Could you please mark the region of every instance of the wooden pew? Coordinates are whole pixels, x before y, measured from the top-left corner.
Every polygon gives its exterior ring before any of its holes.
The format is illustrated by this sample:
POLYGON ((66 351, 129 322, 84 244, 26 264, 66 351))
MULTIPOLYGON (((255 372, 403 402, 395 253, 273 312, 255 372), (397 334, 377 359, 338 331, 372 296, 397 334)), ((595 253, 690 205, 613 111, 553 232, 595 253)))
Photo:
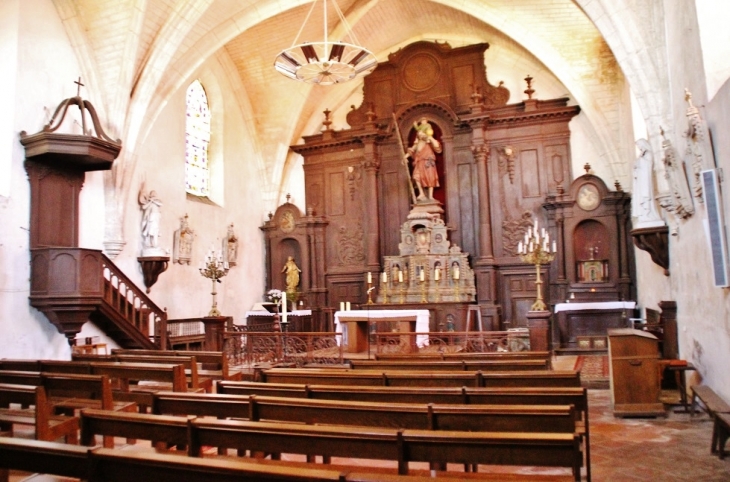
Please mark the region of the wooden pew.
POLYGON ((375 360, 435 360, 510 360, 519 359, 542 360, 551 360, 551 353, 548 351, 522 351, 518 352, 452 352, 454 353, 443 352, 411 354, 375 354, 375 360))
POLYGON ((33 372, 40 371, 40 361, 33 359, 0 359, 0 370, 21 371, 29 371, 33 372))
MULTIPOLYGON (((72 360, 82 362, 105 363, 112 362, 135 363, 172 364, 181 364, 184 366, 189 390, 194 391, 202 390, 209 393, 212 392, 213 383, 213 379, 199 376, 199 364, 194 356, 177 356, 173 357, 165 356, 139 355, 121 355, 111 354, 107 355, 87 354, 72 354, 72 360)), ((164 390, 168 388, 161 384, 159 389, 164 390)))
MULTIPOLYGON (((96 482, 178 482, 208 480, 220 482, 255 481, 282 482, 327 481, 350 482, 432 482, 430 475, 410 476, 368 472, 364 466, 351 473, 321 466, 273 465, 270 461, 250 459, 229 460, 193 458, 167 454, 130 452, 102 448, 92 449, 81 446, 0 437, 0 482, 8 482, 8 468, 32 473, 36 472, 96 482)), ((487 474, 479 473, 479 480, 490 482, 565 482, 573 477, 550 475, 487 474)), ((446 482, 462 481, 471 474, 456 474, 452 476, 439 474, 439 480, 446 482)))
POLYGON ((81 416, 82 443, 87 444, 94 435, 110 435, 141 438, 173 444, 180 444, 183 431, 188 434, 188 454, 199 458, 203 446, 223 447, 254 452, 275 453, 282 452, 305 455, 311 458, 317 456, 377 459, 397 462, 399 474, 408 474, 409 462, 517 465, 563 467, 571 469, 575 480, 580 480, 580 469, 582 461, 578 434, 546 433, 508 433, 387 429, 378 427, 314 426, 300 424, 219 420, 85 410, 81 416))
POLYGON ((387 371, 367 370, 319 369, 313 368, 272 368, 261 371, 262 381, 268 383, 285 383, 341 385, 376 386, 460 387, 500 387, 533 386, 546 387, 553 386, 564 387, 569 386, 580 387, 580 373, 572 370, 548 370, 504 372, 460 371, 442 371, 438 372, 393 370, 387 371))
POLYGON ((48 401, 44 387, 19 385, 0 384, 0 431, 8 431, 12 435, 14 425, 22 424, 35 427, 35 440, 52 441, 62 437, 68 444, 78 444, 79 418, 74 416, 56 415, 52 413, 52 407, 48 401), (33 408, 25 408, 11 407, 11 403, 23 406, 33 406, 33 408))
POLYGON ((112 380, 116 381, 116 389, 114 393, 114 398, 121 401, 128 401, 137 403, 141 411, 146 411, 152 402, 152 394, 157 390, 154 385, 147 386, 139 383, 147 381, 162 382, 171 385, 172 391, 187 392, 187 382, 183 364, 172 363, 168 364, 108 362, 109 363, 91 363, 92 373, 109 376, 112 380))
POLYGON ((33 473, 51 474, 82 479, 86 479, 88 472, 88 448, 76 445, 64 444, 44 441, 30 440, 6 437, 0 437, 0 482, 9 482, 9 469, 18 470, 33 473))
POLYGON ((223 352, 210 351, 170 350, 122 349, 112 349, 112 354, 127 355, 173 356, 195 356, 201 367, 197 373, 201 376, 212 378, 215 380, 240 380, 243 373, 230 370, 227 355, 223 352))
POLYGON ((249 395, 347 401, 367 401, 387 406, 394 403, 427 403, 481 405, 487 404, 506 405, 573 405, 576 410, 576 420, 580 423, 578 429, 585 442, 585 453, 587 476, 590 481, 590 437, 587 389, 582 387, 472 387, 450 388, 380 387, 371 387, 336 385, 313 385, 246 382, 218 382, 217 393, 232 395, 249 395))
POLYGON ((441 371, 513 371, 536 370, 549 370, 549 364, 548 360, 521 360, 516 360, 349 360, 350 369, 359 370, 396 370, 441 371))
POLYGON ((270 397, 208 394, 181 394, 168 392, 155 394, 153 408, 154 414, 208 416, 239 419, 294 422, 309 424, 326 424, 387 427, 408 429, 507 432, 541 432, 574 433, 576 429, 575 408, 569 405, 546 406, 510 405, 467 405, 463 406, 428 404, 384 404, 368 402, 351 402, 270 397))

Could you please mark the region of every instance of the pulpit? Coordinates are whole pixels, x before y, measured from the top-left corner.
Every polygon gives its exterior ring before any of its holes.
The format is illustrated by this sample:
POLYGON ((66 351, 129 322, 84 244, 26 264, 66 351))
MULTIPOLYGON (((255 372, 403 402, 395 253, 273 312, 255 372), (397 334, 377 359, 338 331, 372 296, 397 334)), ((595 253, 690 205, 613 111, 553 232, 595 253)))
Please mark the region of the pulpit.
POLYGON ((653 335, 645 331, 628 328, 608 330, 609 348, 610 381, 612 401, 615 416, 652 416, 665 415, 664 405, 659 402, 660 388, 658 366, 659 355, 658 350, 658 339, 653 335))

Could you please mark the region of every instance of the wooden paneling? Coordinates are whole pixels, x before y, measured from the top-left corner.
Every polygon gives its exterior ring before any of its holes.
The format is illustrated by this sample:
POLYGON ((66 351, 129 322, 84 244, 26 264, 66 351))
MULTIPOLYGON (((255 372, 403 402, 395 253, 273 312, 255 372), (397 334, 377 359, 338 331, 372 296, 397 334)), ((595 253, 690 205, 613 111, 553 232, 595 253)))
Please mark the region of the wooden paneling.
POLYGON ((519 159, 521 173, 522 189, 522 195, 524 198, 537 197, 541 195, 540 184, 540 168, 538 162, 538 151, 535 149, 525 149, 520 152, 519 159))

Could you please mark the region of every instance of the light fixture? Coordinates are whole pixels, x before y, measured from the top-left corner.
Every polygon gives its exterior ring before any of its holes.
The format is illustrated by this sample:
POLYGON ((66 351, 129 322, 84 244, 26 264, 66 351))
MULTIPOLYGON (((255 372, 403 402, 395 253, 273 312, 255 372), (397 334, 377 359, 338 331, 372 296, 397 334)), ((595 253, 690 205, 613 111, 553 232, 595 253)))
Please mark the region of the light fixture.
POLYGON ((298 43, 299 38, 317 2, 315 0, 291 47, 283 50, 277 55, 274 65, 277 71, 289 78, 313 84, 328 85, 344 82, 367 75, 374 70, 377 65, 377 60, 374 54, 365 48, 358 45, 357 41, 335 0, 331 0, 338 15, 346 31, 345 37, 349 37, 352 43, 339 41, 335 42, 328 41, 327 6, 327 0, 323 0, 324 8, 323 20, 324 36, 323 41, 298 43))

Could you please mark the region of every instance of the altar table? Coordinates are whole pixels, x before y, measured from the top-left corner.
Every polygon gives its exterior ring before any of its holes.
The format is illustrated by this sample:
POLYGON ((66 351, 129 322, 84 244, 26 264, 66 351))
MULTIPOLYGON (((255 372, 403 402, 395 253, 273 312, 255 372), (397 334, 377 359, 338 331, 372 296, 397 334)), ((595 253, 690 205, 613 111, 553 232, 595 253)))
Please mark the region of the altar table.
MULTIPOLYGON (((553 346, 557 349, 569 349, 582 348, 579 344, 579 337, 594 338, 601 338, 605 343, 605 338, 609 329, 630 327, 631 324, 629 318, 633 318, 636 305, 635 301, 608 301, 606 302, 581 302, 559 303, 555 305, 554 310, 557 320, 554 324, 553 339, 553 346)), ((603 343, 603 350, 607 347, 603 343)))
POLYGON ((343 334, 343 342, 347 352, 355 353, 367 350, 367 344, 370 322, 374 320, 390 321, 398 323, 399 332, 423 333, 416 336, 416 344, 420 347, 427 344, 430 324, 430 314, 428 310, 353 310, 351 311, 338 311, 334 313, 335 332, 343 334))

